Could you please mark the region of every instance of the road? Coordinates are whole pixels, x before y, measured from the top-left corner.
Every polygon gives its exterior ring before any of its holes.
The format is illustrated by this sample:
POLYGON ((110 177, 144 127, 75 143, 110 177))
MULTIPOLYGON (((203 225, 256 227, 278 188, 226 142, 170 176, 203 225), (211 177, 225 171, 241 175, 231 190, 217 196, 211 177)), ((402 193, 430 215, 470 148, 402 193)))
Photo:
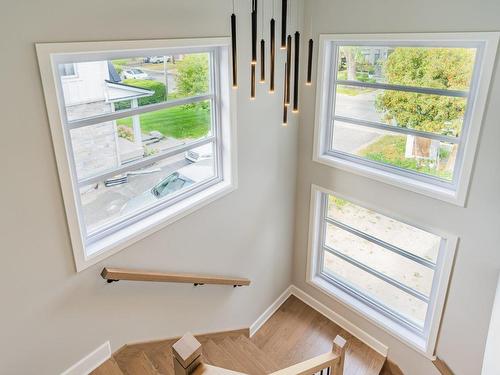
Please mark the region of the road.
MULTIPOLYGON (((338 150, 352 154, 356 154, 361 149, 365 147, 377 139, 382 135, 387 133, 381 130, 377 129, 354 125, 348 123, 336 121, 334 133, 334 148, 338 150)), ((377 91, 361 94, 354 96, 341 94, 337 94, 336 108, 336 114, 341 116, 381 122, 381 113, 377 112, 375 108, 375 100, 377 91)))

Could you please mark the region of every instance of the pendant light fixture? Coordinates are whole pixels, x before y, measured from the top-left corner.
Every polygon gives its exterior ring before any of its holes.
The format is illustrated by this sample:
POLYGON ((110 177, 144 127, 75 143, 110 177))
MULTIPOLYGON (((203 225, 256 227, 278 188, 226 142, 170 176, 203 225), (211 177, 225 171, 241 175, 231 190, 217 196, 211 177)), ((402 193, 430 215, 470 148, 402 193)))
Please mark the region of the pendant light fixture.
POLYGON ((312 68, 313 50, 314 44, 312 32, 312 12, 313 11, 309 10, 309 37, 310 37, 308 45, 308 61, 307 70, 306 85, 311 85, 312 83, 312 68))
MULTIPOLYGON (((284 82, 283 99, 283 115, 282 124, 283 126, 287 126, 288 122, 288 106, 286 102, 287 83, 286 74, 285 72, 284 82)), ((288 71, 288 67, 286 61, 285 63, 285 67, 284 71, 286 72, 288 71)))
POLYGON ((298 113, 299 85, 299 61, 300 37, 300 33, 296 30, 294 37, 295 44, 294 45, 294 83, 293 102, 293 106, 292 110, 294 113, 298 113))
POLYGON ((263 1, 261 5, 261 30, 260 51, 260 83, 265 83, 265 49, 264 30, 263 32, 264 24, 264 0, 263 1))
POLYGON ((233 12, 231 15, 231 30, 232 52, 232 84, 233 88, 237 88, 238 87, 237 80, 237 57, 236 24, 236 17, 234 7, 234 0, 233 1, 233 12))
POLYGON ((281 49, 285 49, 286 48, 287 28, 287 0, 282 0, 282 6, 281 33, 281 49))
POLYGON ((275 89, 275 48, 276 50, 275 43, 275 30, 274 7, 274 0, 273 1, 273 17, 270 22, 270 86, 269 91, 270 93, 274 93, 275 89))
POLYGON ((291 69, 292 65, 291 62, 291 57, 292 39, 290 35, 288 35, 287 40, 287 49, 286 60, 287 64, 286 69, 286 89, 285 96, 286 94, 285 104, 288 105, 290 104, 291 89, 291 69))
POLYGON ((255 65, 257 62, 257 0, 252 0, 251 24, 251 28, 252 28, 251 32, 252 44, 252 57, 251 64, 255 65))
POLYGON ((255 64, 251 64, 251 90, 250 99, 253 100, 256 98, 256 66, 255 64))
POLYGON ((308 59, 307 74, 306 85, 311 85, 312 83, 312 67, 313 47, 313 39, 309 39, 308 48, 308 59))

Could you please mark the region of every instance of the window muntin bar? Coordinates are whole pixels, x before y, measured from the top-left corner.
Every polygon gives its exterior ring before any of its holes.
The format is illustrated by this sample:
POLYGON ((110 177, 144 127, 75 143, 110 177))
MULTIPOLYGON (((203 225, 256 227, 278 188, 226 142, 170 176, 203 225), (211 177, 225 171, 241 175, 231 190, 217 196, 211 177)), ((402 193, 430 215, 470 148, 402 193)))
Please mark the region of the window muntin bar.
POLYGON ((183 105, 196 103, 215 98, 213 94, 208 94, 204 95, 200 95, 182 99, 178 99, 167 102, 152 104, 131 109, 127 109, 119 112, 114 112, 107 114, 100 115, 85 119, 79 120, 69 121, 66 126, 70 129, 73 129, 82 127, 91 126, 103 122, 116 120, 134 115, 138 115, 163 109, 170 108, 183 105))
POLYGON ((407 286, 392 278, 387 276, 383 273, 376 270, 356 260, 351 257, 346 255, 340 251, 332 248, 325 244, 324 246, 324 250, 338 257, 356 267, 364 271, 405 292, 424 302, 428 303, 430 299, 426 295, 414 289, 407 286))
POLYGON ((380 246, 413 260, 434 270, 437 263, 442 238, 429 232, 377 212, 374 216, 374 211, 356 204, 344 199, 330 195, 325 204, 325 213, 324 217, 326 221, 338 226, 356 235, 376 243, 380 246), (366 217, 373 217, 367 222, 366 217), (401 237, 401 232, 407 233, 401 237))
POLYGON ((389 251, 399 255, 423 266, 431 270, 435 270, 436 266, 437 265, 428 260, 420 257, 407 251, 392 245, 384 241, 342 223, 333 219, 329 218, 324 218, 327 223, 337 227, 358 237, 375 244, 389 251))
POLYGON ((380 83, 361 82, 357 81, 349 80, 336 80, 336 84, 346 86, 354 86, 364 88, 370 88, 388 90, 399 91, 411 93, 434 95, 454 97, 464 98, 468 97, 469 93, 468 91, 454 90, 439 89, 435 88, 423 87, 418 87, 401 85, 380 83))
POLYGON ((364 120, 336 115, 334 117, 334 121, 345 122, 353 125, 357 125, 379 129, 408 135, 412 135, 420 137, 423 137, 453 144, 457 144, 461 141, 460 137, 455 137, 427 132, 418 131, 410 128, 406 128, 395 126, 393 126, 377 122, 364 120))
POLYGON ((143 161, 155 156, 162 156, 167 157, 177 150, 201 140, 213 137, 214 135, 211 101, 206 100, 188 105, 177 106, 118 119, 84 127, 68 130, 71 142, 75 164, 75 170, 80 184, 98 180, 105 175, 109 176, 117 171, 134 169, 143 161))
POLYGON ((83 179, 78 182, 78 186, 80 187, 101 181, 102 180, 116 175, 122 173, 144 167, 164 159, 178 154, 182 154, 192 148, 205 145, 214 141, 216 137, 211 136, 196 141, 190 142, 186 144, 169 150, 160 154, 151 156, 137 161, 131 162, 123 166, 95 176, 83 179))
POLYGON ((370 306, 419 333, 422 334, 423 329, 427 312, 428 304, 420 299, 408 293, 361 269, 330 252, 325 251, 322 266, 321 276, 326 280, 342 289, 357 299, 368 304, 370 306), (367 284, 372 285, 371 289, 365 288, 367 284))
POLYGON ((361 88, 350 86, 337 85, 335 91, 336 95, 334 105, 335 111, 334 116, 349 118, 372 123, 384 124, 392 128, 410 129, 424 134, 428 133, 451 138, 456 138, 461 135, 465 113, 467 106, 467 98, 424 94, 419 94, 397 91, 391 92, 387 90, 377 89, 361 88), (454 120, 449 120, 452 115, 454 120))

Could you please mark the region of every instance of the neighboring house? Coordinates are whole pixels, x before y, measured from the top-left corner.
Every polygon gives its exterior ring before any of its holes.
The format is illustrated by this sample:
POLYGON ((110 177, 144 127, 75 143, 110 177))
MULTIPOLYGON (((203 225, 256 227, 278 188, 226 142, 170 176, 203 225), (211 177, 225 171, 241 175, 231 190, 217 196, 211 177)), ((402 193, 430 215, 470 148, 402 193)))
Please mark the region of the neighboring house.
MULTIPOLYGON (((139 98, 147 97, 153 95, 153 91, 121 83, 121 80, 113 65, 108 61, 95 61, 60 65, 62 80, 62 88, 65 100, 67 104, 66 111, 69 121, 102 115, 115 111, 114 103, 125 101, 130 101, 132 107, 137 107, 139 98)), ((108 170, 114 168, 134 159, 142 157, 144 153, 141 134, 139 116, 133 116, 134 142, 118 137, 116 121, 109 121, 83 129, 74 129, 71 133, 72 143, 77 170, 80 178, 84 178, 98 171, 108 170)))

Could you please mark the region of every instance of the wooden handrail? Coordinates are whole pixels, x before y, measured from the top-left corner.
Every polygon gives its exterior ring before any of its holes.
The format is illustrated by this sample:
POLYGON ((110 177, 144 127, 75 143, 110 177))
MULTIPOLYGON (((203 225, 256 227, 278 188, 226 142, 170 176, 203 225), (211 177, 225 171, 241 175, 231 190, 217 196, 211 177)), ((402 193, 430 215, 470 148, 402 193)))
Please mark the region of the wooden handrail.
POLYGON ((317 373, 327 368, 331 368, 331 375, 343 375, 346 345, 346 340, 340 336, 336 336, 333 345, 332 352, 325 353, 308 360, 299 363, 269 374, 272 375, 308 375, 317 373))
POLYGON ((193 274, 167 273, 153 272, 136 270, 112 268, 104 268, 100 275, 110 283, 121 280, 136 281, 161 282, 184 283, 193 283, 195 286, 207 284, 226 285, 232 285, 235 287, 250 285, 250 280, 245 278, 236 278, 221 276, 216 276, 193 274))
POLYGON ((453 371, 452 371, 444 361, 437 357, 436 358, 433 362, 434 365, 439 371, 442 375, 454 375, 453 371))

